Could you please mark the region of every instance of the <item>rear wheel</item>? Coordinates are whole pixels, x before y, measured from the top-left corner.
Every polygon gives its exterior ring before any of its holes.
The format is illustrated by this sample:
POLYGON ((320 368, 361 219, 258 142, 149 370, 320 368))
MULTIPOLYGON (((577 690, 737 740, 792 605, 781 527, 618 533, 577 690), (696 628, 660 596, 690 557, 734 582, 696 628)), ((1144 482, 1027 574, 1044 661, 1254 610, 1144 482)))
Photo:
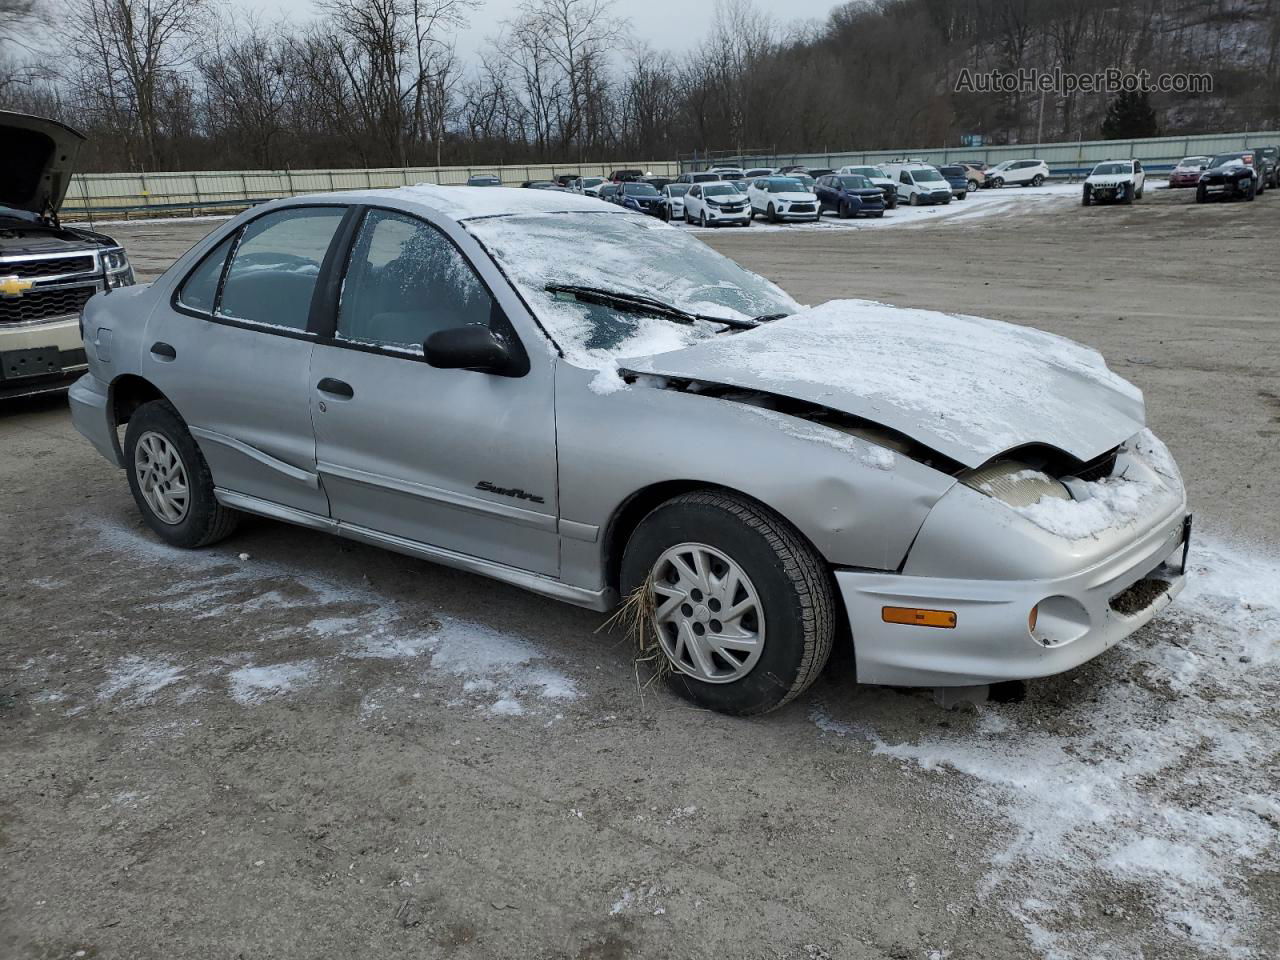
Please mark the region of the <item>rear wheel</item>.
POLYGON ((981 184, 976 179, 972 179, 968 181, 968 188, 969 192, 975 192, 980 189, 981 184))
POLYGON ((181 417, 168 401, 158 400, 140 406, 129 420, 124 446, 129 486, 144 520, 153 531, 168 543, 189 548, 206 546, 225 538, 233 532, 241 515, 216 501, 213 481, 208 465, 181 417))
POLYGON ((826 563, 786 520, 766 508, 738 496, 709 490, 673 498, 646 516, 629 541, 622 563, 622 586, 627 595, 647 581, 652 583, 656 638, 672 669, 672 682, 678 692, 702 706, 734 715, 760 714, 781 706, 803 692, 817 677, 828 659, 834 636, 835 598, 826 563))

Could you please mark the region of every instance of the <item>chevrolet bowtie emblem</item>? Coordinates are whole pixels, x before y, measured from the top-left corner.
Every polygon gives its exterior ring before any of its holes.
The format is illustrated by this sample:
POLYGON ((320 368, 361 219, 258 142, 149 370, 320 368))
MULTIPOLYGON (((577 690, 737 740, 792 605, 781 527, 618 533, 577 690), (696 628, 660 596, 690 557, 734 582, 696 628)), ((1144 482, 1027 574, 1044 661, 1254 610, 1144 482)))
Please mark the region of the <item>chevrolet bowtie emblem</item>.
POLYGON ((35 285, 33 280, 24 279, 14 275, 0 277, 0 295, 7 297, 20 297, 35 285))

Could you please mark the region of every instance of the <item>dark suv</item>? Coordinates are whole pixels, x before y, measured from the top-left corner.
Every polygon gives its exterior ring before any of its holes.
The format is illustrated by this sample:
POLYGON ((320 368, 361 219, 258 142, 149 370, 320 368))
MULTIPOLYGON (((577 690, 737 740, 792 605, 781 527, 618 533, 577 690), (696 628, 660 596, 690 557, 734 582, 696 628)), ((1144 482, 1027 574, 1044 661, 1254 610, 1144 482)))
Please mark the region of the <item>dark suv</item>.
POLYGON ((1263 187, 1268 188, 1280 188, 1280 147, 1272 146, 1258 146, 1260 147, 1248 148, 1256 154, 1263 187))
POLYGON ((64 389, 87 368, 80 326, 81 312, 91 296, 100 290, 134 283, 133 273, 124 250, 109 237, 94 232, 62 226, 57 215, 68 189, 83 135, 58 121, 0 110, 0 268, 0 399, 64 389))
POLYGON ((1252 201, 1264 188, 1261 172, 1261 160, 1254 150, 1223 153, 1214 157, 1203 172, 1197 185, 1196 202, 1202 203, 1217 199, 1241 199, 1252 201))

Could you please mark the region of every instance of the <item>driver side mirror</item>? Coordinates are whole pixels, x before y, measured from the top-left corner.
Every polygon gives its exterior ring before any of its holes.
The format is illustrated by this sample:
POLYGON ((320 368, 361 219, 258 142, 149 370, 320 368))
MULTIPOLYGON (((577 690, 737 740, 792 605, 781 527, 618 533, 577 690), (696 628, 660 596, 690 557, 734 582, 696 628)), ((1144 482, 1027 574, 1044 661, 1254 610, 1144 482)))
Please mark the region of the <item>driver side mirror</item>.
POLYGON ((505 374, 511 371, 514 365, 512 353, 506 341, 488 326, 475 324, 433 332, 424 343, 424 357, 430 366, 442 369, 462 369, 499 374, 505 374))

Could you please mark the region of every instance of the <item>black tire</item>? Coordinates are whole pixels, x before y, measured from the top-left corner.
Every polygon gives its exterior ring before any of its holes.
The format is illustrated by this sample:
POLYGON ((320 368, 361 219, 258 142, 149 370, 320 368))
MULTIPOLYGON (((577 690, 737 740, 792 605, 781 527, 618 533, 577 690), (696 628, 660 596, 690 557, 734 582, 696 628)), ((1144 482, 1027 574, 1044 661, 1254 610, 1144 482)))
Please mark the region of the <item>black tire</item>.
POLYGON ((1003 187, 1004 183, 1003 179, 999 177, 988 179, 988 182, 991 188, 998 189, 1003 187))
POLYGON ((1257 192, 1257 186, 1255 181, 1251 181, 1245 195, 1245 201, 1252 201, 1256 198, 1257 192))
POLYGON ((972 179, 968 181, 968 188, 969 192, 975 192, 980 189, 981 185, 976 179, 972 179))
POLYGON ((1044 176, 1037 174, 1032 178, 1031 182, 1031 186, 1036 187, 1042 186, 1045 181, 1044 176))
POLYGON ((767 212, 767 217, 768 221, 775 224, 779 223, 779 220, 775 205, 770 202, 767 212))
POLYGON ((243 514, 219 503, 214 496, 214 485, 208 465, 181 417, 167 400, 155 400, 140 406, 130 418, 125 436, 124 449, 129 486, 144 521, 159 537, 172 545, 187 548, 203 547, 224 539, 234 531, 243 514), (142 493, 136 466, 136 449, 139 439, 148 433, 159 433, 176 451, 188 479, 188 502, 185 516, 177 523, 165 522, 148 504, 142 493))
POLYGON ((910 195, 909 202, 910 206, 917 207, 920 205, 920 195, 918 193, 910 195))
POLYGON ((872 214, 873 217, 878 218, 882 218, 884 215, 884 211, 882 210, 876 212, 872 214))
POLYGON ((1092 199, 1090 188, 1086 185, 1084 185, 1082 193, 1082 205, 1087 207, 1091 205, 1092 199))
POLYGON ((848 219, 854 215, 849 206, 845 203, 841 203, 838 208, 838 219, 848 219))
POLYGON ((676 670, 670 674, 671 684, 679 693, 703 707, 738 716, 761 714, 782 707, 811 685, 826 664, 834 642, 836 605, 831 575, 820 555, 784 518, 765 507, 731 493, 710 490, 681 495, 661 505, 646 516, 628 541, 621 568, 621 586, 626 596, 646 580, 661 554, 671 546, 690 541, 702 542, 724 553, 741 567, 754 584, 762 606, 766 639, 758 662, 743 678, 727 683, 709 683, 676 670))
POLYGON ((886 199, 886 209, 891 210, 896 209, 898 203, 898 199, 896 193, 886 199))
POLYGON ((1125 185, 1123 196, 1121 202, 1127 205, 1131 205, 1134 200, 1134 185, 1131 183, 1125 185))
POLYGON ((1196 192, 1196 203, 1203 203, 1207 202, 1207 192, 1204 186, 1198 186, 1196 192))

